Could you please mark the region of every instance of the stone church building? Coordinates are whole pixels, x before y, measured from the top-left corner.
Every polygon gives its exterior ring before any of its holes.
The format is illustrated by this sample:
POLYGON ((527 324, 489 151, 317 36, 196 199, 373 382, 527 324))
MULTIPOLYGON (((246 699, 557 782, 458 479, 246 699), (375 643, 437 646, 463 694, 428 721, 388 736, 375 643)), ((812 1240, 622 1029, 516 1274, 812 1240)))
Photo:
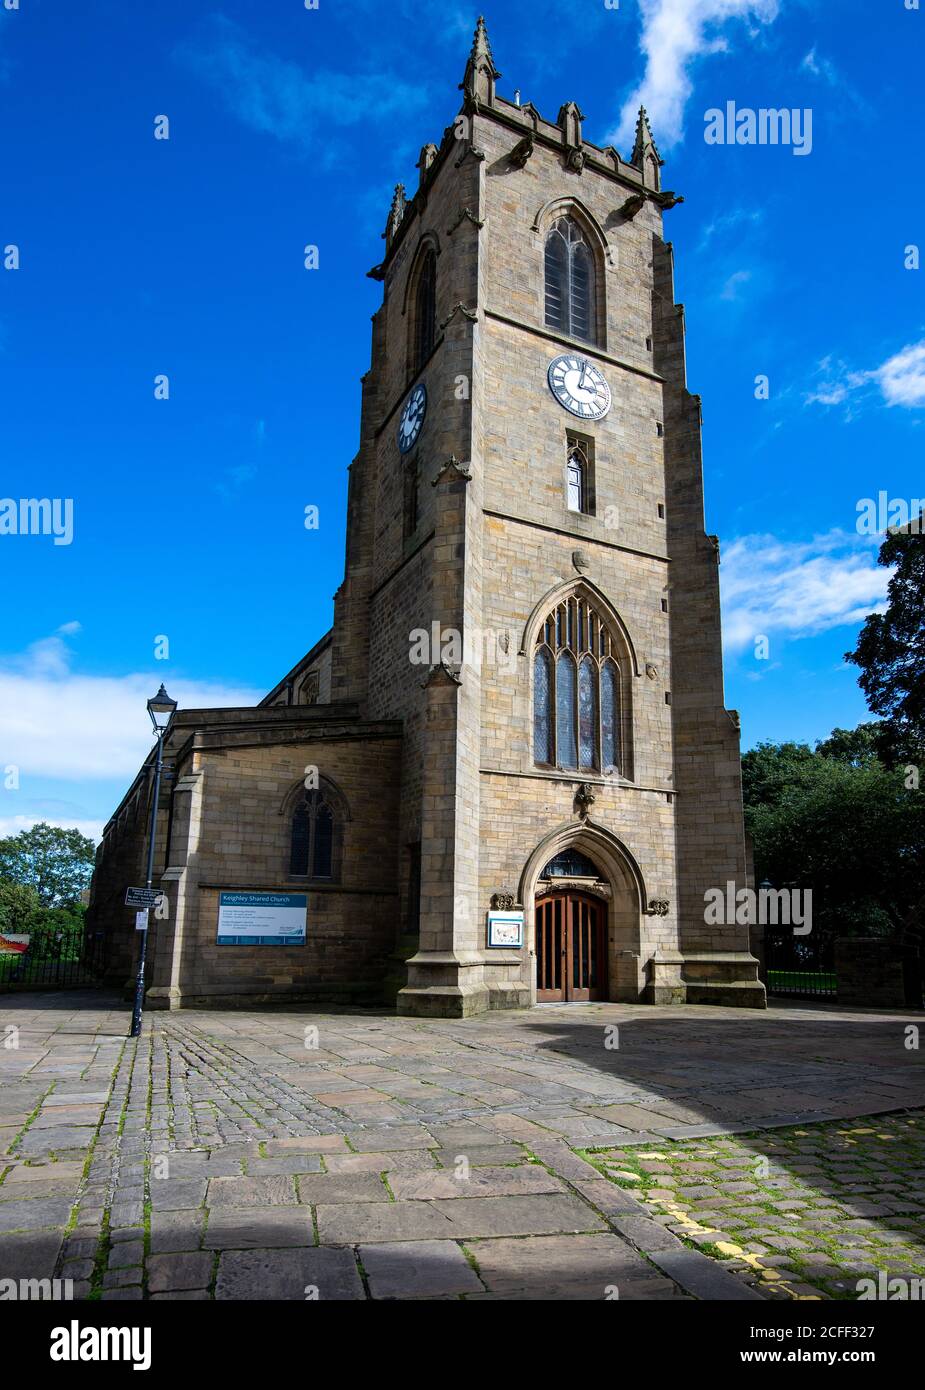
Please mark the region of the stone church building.
MULTIPOLYGON (((724 707, 716 539, 704 533, 699 401, 685 386, 684 308, 674 301, 672 245, 663 238, 663 214, 682 200, 662 187, 662 164, 643 110, 630 159, 585 141, 580 108, 568 100, 554 121, 498 93, 495 62, 480 19, 461 86, 462 108, 438 144, 423 145, 414 195, 398 185, 386 223, 383 260, 368 273, 383 286, 362 393, 359 450, 350 467, 345 576, 335 598, 334 626, 255 707, 177 710, 165 739, 166 769, 156 836, 155 885, 164 891, 149 941, 148 1008, 298 1001, 394 1001, 402 1014, 459 1017, 546 1000, 765 1005, 745 926, 705 923, 705 891, 749 884, 740 781, 738 719, 724 707), (229 906, 280 901, 295 912, 305 932, 285 940, 230 928, 229 906)), ((143 882, 151 788, 151 757, 105 829, 93 878, 91 926, 107 936, 111 979, 131 976, 136 942, 125 886, 143 882)))

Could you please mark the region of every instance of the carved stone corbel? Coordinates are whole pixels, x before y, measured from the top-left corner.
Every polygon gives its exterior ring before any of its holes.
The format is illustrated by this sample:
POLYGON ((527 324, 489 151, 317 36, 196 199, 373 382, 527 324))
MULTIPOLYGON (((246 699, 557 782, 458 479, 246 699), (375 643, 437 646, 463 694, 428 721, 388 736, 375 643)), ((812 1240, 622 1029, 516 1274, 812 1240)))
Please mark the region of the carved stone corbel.
POLYGON ((491 898, 491 905, 492 909, 502 911, 513 910, 515 903, 515 895, 508 893, 494 893, 491 898))
POLYGON ((441 322, 440 326, 441 330, 445 329, 459 312, 467 319, 472 322, 476 322, 478 318, 477 310, 473 310, 469 308, 459 300, 454 306, 447 318, 441 322))
POLYGON ((431 667, 427 676, 421 683, 422 689, 437 685, 446 685, 451 684, 457 686, 461 685, 461 676, 458 668, 448 665, 444 660, 438 664, 431 667))
POLYGON ((479 220, 472 212, 469 207, 465 207, 451 226, 447 228, 447 235, 451 236, 465 220, 469 221, 475 226, 477 230, 481 230, 485 224, 483 220, 479 220))
POLYGON ((482 161, 486 159, 486 152, 480 148, 473 145, 468 145, 456 162, 454 167, 458 169, 463 163, 470 156, 478 161, 482 161))
POLYGON ((586 820, 596 799, 596 795, 590 784, 583 782, 578 787, 575 793, 574 800, 578 810, 579 819, 586 820))
POLYGON ((647 915, 651 915, 664 917, 668 915, 670 904, 668 899, 654 898, 650 900, 647 909, 647 915))
POLYGON ((465 482, 471 481, 472 475, 469 463, 461 463, 452 455, 442 465, 432 480, 431 485, 435 487, 441 482, 448 473, 455 475, 454 480, 459 479, 465 482))

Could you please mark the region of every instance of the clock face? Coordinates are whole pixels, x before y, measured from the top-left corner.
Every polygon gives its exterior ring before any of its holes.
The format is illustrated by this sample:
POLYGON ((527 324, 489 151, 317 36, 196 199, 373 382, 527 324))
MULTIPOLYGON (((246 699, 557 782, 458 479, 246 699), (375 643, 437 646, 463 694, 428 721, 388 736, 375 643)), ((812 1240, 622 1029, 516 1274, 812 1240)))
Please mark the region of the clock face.
POLYGON ((594 420, 601 419, 611 409, 612 399, 610 388, 599 368, 586 358, 573 354, 564 354, 550 361, 547 376, 551 391, 562 406, 571 413, 583 419, 594 420))
POLYGON ((427 399, 426 387, 422 384, 418 384, 409 396, 402 411, 398 429, 398 445, 401 453, 406 453, 413 447, 420 433, 426 413, 427 399))

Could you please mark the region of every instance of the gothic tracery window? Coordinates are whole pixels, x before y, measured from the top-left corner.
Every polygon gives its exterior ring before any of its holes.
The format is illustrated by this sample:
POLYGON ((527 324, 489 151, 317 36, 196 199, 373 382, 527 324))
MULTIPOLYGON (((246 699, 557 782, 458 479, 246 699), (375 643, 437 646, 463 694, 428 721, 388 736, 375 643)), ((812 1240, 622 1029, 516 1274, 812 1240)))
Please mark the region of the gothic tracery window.
POLYGON ((334 840, 335 818, 333 808, 318 789, 306 792, 296 805, 291 820, 290 857, 290 875, 315 879, 332 879, 334 867, 334 840))
POLYGON ((623 715, 624 700, 621 685, 621 661, 623 653, 606 623, 586 598, 572 595, 556 606, 537 632, 533 671, 534 693, 534 762, 540 765, 567 769, 627 772, 624 750, 623 715))
POLYGON ((562 216, 555 221, 547 234, 545 244, 545 324, 565 334, 592 343, 596 341, 595 309, 595 271, 593 253, 580 227, 571 217, 562 216))

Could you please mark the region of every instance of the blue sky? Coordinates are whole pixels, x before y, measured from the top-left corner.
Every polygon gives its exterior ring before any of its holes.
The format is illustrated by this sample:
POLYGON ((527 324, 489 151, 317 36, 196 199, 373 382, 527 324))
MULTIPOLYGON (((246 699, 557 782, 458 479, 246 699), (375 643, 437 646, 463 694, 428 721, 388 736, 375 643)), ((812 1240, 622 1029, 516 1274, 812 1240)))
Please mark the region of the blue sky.
MULTIPOLYGON (((451 122, 477 11, 454 5, 321 0, 315 11, 294 0, 208 5, 20 0, 18 10, 0 9, 1 247, 18 246, 19 270, 0 270, 0 494, 74 498, 74 542, 56 547, 49 536, 0 536, 0 570, 6 599, 0 636, 0 768, 17 765, 19 785, 0 789, 0 833, 42 818, 95 831, 121 796, 150 741, 144 701, 162 679, 185 706, 258 699, 330 625, 333 593, 342 578, 346 469, 357 447, 360 377, 369 365, 369 320, 382 291, 364 272, 382 258, 381 232, 395 181, 415 186, 418 149, 451 122), (319 246, 320 269, 303 269, 305 243, 319 246), (170 400, 155 400, 154 378, 169 375, 170 400), (307 504, 321 508, 318 531, 303 528, 307 504), (169 116, 169 141, 153 138, 159 115, 169 116), (155 641, 169 638, 169 660, 155 660, 155 641)), ((925 244, 923 65, 925 10, 882 0, 633 0, 519 4, 496 0, 485 13, 504 95, 519 91, 551 119, 568 98, 580 102, 588 140, 630 150, 633 112, 644 98, 663 157, 665 184, 687 200, 665 216, 687 314, 689 386, 703 396, 707 529, 722 537, 727 705, 741 710, 744 745, 766 738, 814 739, 865 717, 865 705, 843 654, 886 588, 873 539, 856 534, 857 502, 882 490, 904 500, 925 492, 920 462, 925 418, 925 271, 905 269, 906 247, 925 244), (704 112, 732 100, 739 106, 812 109, 813 150, 706 144, 704 112), (769 377, 770 399, 755 399, 757 376, 769 377), (768 637, 768 659, 755 659, 756 637, 768 637)))

